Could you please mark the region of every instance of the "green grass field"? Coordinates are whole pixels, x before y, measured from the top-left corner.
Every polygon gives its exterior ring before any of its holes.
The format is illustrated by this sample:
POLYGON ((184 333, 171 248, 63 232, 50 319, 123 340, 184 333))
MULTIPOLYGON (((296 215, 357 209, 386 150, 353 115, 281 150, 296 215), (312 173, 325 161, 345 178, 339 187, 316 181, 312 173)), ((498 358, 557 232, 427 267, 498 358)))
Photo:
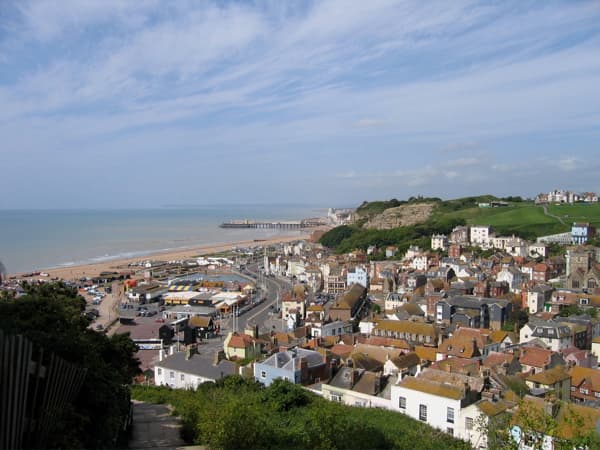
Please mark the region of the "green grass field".
POLYGON ((579 204, 575 205, 549 205, 548 208, 549 213, 561 217, 565 223, 570 224, 573 222, 588 222, 596 226, 600 226, 600 204, 579 204))
POLYGON ((543 207, 530 203, 523 203, 512 203, 508 207, 492 208, 470 208, 450 213, 445 213, 444 217, 464 218, 468 224, 483 225, 490 225, 496 229, 499 234, 516 234, 531 239, 539 236, 569 231, 573 222, 589 222, 593 225, 600 226, 600 204, 586 205, 548 205, 549 214, 563 218, 564 224, 555 218, 544 214, 543 207))

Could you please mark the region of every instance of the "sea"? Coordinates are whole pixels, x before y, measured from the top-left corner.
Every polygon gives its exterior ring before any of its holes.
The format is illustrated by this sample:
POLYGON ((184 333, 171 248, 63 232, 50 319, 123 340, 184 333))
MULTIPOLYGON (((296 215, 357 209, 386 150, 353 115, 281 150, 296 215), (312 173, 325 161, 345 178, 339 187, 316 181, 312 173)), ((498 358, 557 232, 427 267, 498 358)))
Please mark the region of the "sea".
POLYGON ((171 207, 152 209, 124 209, 104 210, 82 209, 60 210, 0 210, 0 259, 8 273, 16 273, 105 261, 123 258, 132 258, 162 251, 167 251, 247 240, 267 239, 281 235, 300 235, 299 231, 271 229, 223 229, 218 226, 224 222, 241 219, 273 221, 297 220, 312 217, 325 217, 327 209, 321 206, 251 205, 220 205, 216 206, 171 207))

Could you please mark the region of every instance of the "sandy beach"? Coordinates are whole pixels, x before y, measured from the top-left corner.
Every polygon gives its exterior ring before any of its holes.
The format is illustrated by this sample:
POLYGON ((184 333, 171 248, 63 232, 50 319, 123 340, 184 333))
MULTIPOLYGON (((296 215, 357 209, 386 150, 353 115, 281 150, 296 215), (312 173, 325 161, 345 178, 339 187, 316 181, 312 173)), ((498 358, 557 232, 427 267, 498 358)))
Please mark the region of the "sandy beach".
MULTIPOLYGON (((52 278, 56 277, 62 279, 69 280, 96 276, 105 271, 114 271, 131 270, 128 264, 136 262, 157 259, 170 261, 188 259, 196 256, 214 253, 232 249, 232 247, 246 247, 268 245, 305 239, 310 239, 310 233, 292 236, 280 236, 269 239, 257 241, 253 240, 241 241, 197 247, 166 252, 159 252, 133 258, 119 259, 90 264, 63 267, 44 269, 40 271, 48 274, 48 278, 52 278)), ((23 273, 13 274, 20 279, 23 273)))

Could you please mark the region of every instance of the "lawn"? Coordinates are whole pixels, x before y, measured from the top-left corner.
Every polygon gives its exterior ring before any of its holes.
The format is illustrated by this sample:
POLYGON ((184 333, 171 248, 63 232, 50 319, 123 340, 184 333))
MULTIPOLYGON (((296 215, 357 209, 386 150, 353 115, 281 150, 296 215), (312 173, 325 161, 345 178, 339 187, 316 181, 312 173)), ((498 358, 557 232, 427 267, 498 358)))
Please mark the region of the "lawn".
POLYGON ((532 203, 512 203, 508 207, 490 208, 470 208, 454 212, 444 214, 445 217, 458 218, 464 218, 468 224, 475 225, 490 225, 495 228, 498 233, 504 235, 515 234, 529 239, 533 239, 538 236, 569 231, 569 227, 562 224, 557 220, 544 214, 543 208, 532 203))
POLYGON ((576 204, 574 205, 549 205, 548 208, 549 213, 561 217, 568 224, 575 222, 588 222, 596 226, 600 226, 600 204, 576 204))

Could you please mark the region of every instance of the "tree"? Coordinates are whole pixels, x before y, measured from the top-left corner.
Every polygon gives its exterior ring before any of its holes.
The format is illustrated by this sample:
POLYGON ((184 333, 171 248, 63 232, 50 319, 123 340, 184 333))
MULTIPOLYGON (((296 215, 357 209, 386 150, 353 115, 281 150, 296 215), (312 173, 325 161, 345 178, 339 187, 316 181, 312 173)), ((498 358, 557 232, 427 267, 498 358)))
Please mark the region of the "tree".
POLYGON ((65 360, 87 369, 86 376, 82 388, 74 402, 58 414, 57 426, 51 432, 45 445, 51 448, 109 448, 117 446, 117 438, 129 409, 129 395, 128 386, 132 379, 139 371, 139 363, 133 356, 137 348, 127 335, 107 336, 89 329, 89 320, 84 316, 85 300, 77 294, 76 290, 61 283, 47 283, 39 285, 23 285, 27 294, 17 299, 0 299, 0 327, 9 333, 24 335, 37 346, 53 352, 65 360))

